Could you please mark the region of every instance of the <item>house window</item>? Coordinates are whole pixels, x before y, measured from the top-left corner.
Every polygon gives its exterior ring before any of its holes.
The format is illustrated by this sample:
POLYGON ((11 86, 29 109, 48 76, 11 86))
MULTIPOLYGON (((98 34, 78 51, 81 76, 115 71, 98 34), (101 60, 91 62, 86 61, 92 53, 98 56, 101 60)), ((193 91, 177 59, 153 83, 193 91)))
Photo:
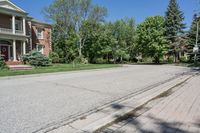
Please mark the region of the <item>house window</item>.
POLYGON ((15 27, 16 30, 21 31, 22 31, 22 22, 18 20, 16 20, 15 27))
POLYGON ((44 38, 43 33, 43 29, 41 28, 37 28, 36 31, 38 40, 39 39, 43 39, 44 38))
POLYGON ((36 48, 38 52, 42 52, 40 53, 44 54, 44 45, 38 44, 37 44, 36 48))

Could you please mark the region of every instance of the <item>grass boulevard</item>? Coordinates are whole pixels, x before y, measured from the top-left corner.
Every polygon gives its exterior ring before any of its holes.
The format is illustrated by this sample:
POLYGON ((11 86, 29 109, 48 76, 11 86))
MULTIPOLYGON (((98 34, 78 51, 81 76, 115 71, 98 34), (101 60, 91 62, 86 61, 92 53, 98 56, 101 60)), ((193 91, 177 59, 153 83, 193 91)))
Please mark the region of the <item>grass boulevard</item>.
POLYGON ((0 72, 0 77, 7 76, 25 75, 35 74, 46 73, 62 72, 69 71, 85 70, 94 69, 101 69, 105 68, 120 67, 120 65, 114 64, 75 64, 77 65, 69 64, 53 64, 53 65, 46 67, 36 67, 31 70, 17 70, 19 71, 7 70, 8 69, 2 70, 0 72))

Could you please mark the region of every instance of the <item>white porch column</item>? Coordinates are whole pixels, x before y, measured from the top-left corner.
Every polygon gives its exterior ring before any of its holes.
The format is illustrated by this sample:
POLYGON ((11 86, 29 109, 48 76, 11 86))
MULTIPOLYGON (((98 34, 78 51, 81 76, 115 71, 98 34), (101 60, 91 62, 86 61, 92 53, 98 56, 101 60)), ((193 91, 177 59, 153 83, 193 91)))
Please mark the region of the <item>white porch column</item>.
POLYGON ((27 54, 26 53, 26 41, 23 41, 23 55, 27 54))
POLYGON ((32 51, 33 50, 32 41, 32 25, 31 21, 28 21, 29 28, 29 32, 30 38, 29 39, 30 43, 29 41, 30 45, 30 50, 32 51))
POLYGON ((23 34, 26 35, 26 21, 24 17, 23 18, 23 34))
POLYGON ((12 29, 14 35, 15 33, 15 16, 13 14, 12 19, 12 29))
POLYGON ((11 60, 11 55, 10 50, 10 46, 8 46, 8 56, 10 62, 11 60))
POLYGON ((17 61, 16 54, 16 40, 13 40, 13 61, 17 61))

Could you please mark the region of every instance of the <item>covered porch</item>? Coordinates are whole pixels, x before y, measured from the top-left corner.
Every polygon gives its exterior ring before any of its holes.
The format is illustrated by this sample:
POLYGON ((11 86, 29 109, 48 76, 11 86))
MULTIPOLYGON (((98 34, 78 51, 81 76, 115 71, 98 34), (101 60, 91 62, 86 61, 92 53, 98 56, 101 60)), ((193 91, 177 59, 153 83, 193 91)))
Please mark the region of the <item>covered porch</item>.
POLYGON ((12 39, 14 40, 4 39, 0 39, 0 53, 4 58, 6 62, 16 62, 21 61, 22 58, 21 57, 25 54, 27 53, 27 44, 26 40, 18 40, 12 39))

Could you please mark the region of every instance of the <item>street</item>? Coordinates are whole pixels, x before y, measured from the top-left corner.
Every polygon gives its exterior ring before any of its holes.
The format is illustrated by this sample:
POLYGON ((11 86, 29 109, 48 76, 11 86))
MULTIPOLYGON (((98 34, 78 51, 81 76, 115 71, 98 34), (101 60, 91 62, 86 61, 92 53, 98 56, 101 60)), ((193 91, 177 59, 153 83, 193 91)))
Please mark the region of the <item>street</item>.
POLYGON ((126 66, 118 68, 97 70, 72 72, 48 74, 44 74, 31 76, 19 76, 8 78, 0 78, 0 133, 29 133, 34 132, 36 133, 47 128, 58 124, 64 121, 72 120, 84 113, 119 99, 133 93, 153 85, 170 79, 185 72, 189 72, 189 69, 185 67, 165 65, 134 65, 132 66, 126 66))

